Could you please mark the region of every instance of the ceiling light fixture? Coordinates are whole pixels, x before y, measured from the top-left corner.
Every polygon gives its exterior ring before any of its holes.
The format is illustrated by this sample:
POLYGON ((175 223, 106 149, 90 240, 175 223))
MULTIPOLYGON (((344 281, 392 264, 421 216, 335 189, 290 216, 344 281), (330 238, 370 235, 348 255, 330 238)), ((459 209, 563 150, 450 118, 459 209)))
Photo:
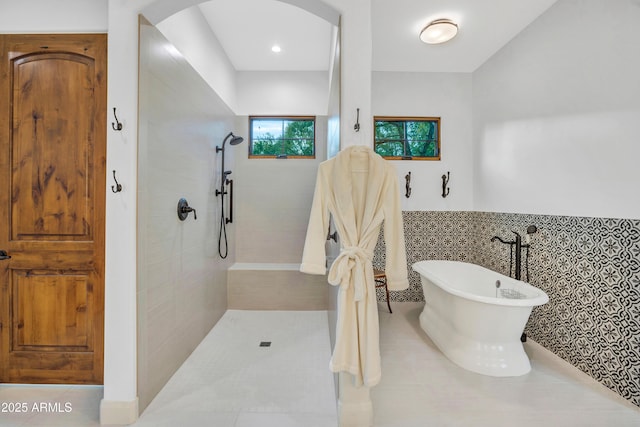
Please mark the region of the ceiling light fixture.
POLYGON ((281 47, 278 45, 273 45, 271 49, 273 51, 271 52, 277 53, 281 52, 281 47))
POLYGON ((448 41, 455 37, 458 31, 458 26, 452 21, 448 19, 439 19, 431 22, 421 31, 420 38, 424 43, 435 44, 443 43, 448 41))

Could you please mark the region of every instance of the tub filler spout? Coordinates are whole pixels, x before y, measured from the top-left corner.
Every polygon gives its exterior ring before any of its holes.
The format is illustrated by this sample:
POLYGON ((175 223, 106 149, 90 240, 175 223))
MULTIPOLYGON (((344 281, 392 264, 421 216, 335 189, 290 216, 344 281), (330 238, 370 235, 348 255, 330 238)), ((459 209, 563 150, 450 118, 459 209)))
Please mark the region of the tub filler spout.
POLYGON ((509 242, 504 240, 498 236, 493 236, 490 240, 492 241, 490 242, 495 242, 496 240, 504 244, 510 244, 513 242, 509 242))
MULTIPOLYGON (((510 276, 513 269, 515 260, 515 280, 521 280, 522 262, 522 250, 526 248, 527 262, 526 268, 527 272, 527 281, 529 280, 528 273, 528 251, 530 246, 528 243, 524 244, 522 242, 522 236, 518 232, 511 230, 515 235, 515 239, 511 241, 507 241, 498 236, 494 236, 490 239, 492 243, 493 242, 498 241, 503 244, 509 245, 511 253, 510 258, 510 276)), ((530 228, 527 231, 529 232, 530 228)))

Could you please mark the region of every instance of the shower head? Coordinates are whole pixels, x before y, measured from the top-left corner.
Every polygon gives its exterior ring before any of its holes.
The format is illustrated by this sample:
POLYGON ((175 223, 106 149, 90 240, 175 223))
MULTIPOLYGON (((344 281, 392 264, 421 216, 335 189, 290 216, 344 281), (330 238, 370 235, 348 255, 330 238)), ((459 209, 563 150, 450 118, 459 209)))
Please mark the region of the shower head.
POLYGON ((238 136, 235 136, 232 131, 230 133, 226 135, 223 141, 222 147, 218 146, 216 146, 216 152, 224 151, 224 148, 226 143, 229 138, 231 138, 231 140, 229 141, 231 145, 235 145, 239 144, 243 142, 243 138, 238 136))
POLYGON ((226 142, 230 138, 232 139, 229 141, 231 145, 236 145, 242 142, 243 140, 243 138, 238 136, 235 136, 232 131, 224 138, 223 143, 223 149, 226 142))

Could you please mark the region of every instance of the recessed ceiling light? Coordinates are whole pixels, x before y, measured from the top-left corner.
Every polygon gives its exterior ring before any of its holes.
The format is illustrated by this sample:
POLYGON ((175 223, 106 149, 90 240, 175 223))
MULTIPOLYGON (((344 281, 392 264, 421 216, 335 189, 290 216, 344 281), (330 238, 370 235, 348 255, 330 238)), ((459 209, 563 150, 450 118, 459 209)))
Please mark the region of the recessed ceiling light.
POLYGON ((278 45, 273 45, 271 49, 273 51, 271 52, 277 53, 281 52, 281 47, 278 45))
POLYGON ((452 21, 448 19, 438 19, 428 24, 420 33, 420 39, 424 42, 430 44, 437 44, 446 42, 455 37, 458 31, 458 26, 452 21))

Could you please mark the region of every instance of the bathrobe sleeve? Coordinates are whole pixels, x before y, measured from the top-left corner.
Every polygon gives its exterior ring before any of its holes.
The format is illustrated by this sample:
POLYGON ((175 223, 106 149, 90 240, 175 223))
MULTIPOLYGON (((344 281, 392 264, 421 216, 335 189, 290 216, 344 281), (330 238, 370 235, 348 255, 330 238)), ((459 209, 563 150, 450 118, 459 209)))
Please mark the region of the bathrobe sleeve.
POLYGON ((321 164, 318 170, 315 189, 313 199, 307 231, 300 271, 304 273, 322 275, 326 274, 326 255, 325 244, 328 231, 330 215, 327 202, 328 183, 326 182, 323 164, 321 164))
POLYGON ((389 290, 403 290, 409 288, 403 222, 397 176, 394 168, 388 168, 386 172, 387 176, 385 183, 386 187, 384 192, 386 199, 383 204, 384 208, 384 235, 386 250, 386 264, 385 269, 387 280, 387 285, 389 290))

